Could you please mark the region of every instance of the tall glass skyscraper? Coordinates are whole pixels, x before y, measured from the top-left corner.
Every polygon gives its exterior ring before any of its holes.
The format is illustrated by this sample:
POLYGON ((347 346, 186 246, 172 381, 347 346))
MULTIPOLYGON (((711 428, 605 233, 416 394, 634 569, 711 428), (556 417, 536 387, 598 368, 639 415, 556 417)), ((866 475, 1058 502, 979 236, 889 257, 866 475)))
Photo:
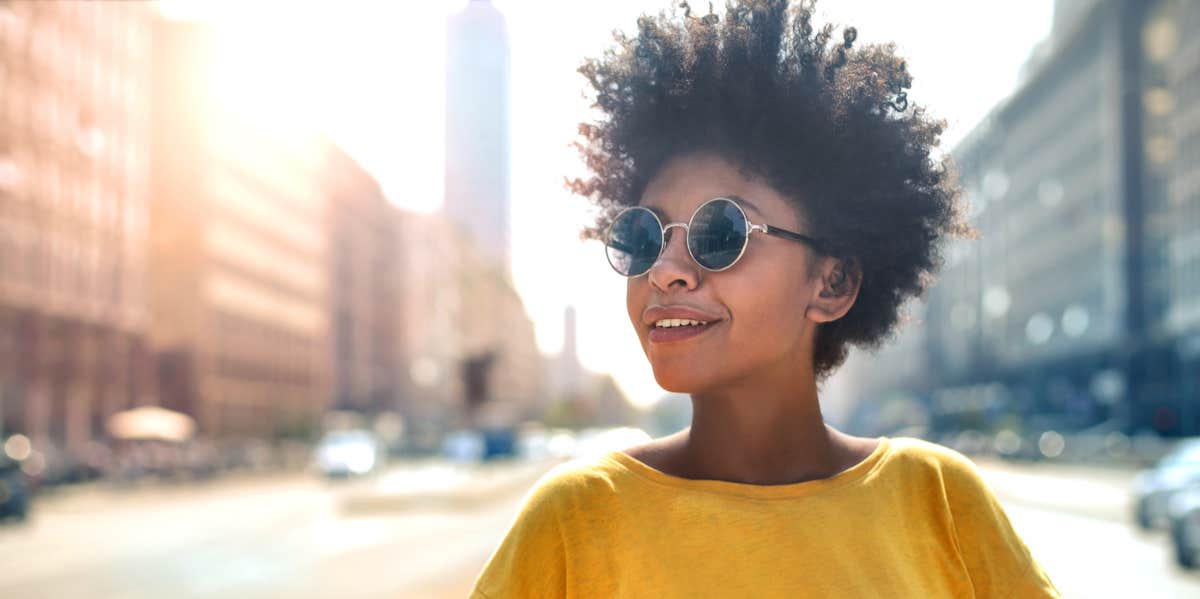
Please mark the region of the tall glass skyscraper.
POLYGON ((447 214, 472 237, 483 255, 495 259, 506 271, 509 267, 509 63, 509 43, 504 16, 487 0, 471 0, 462 12, 449 17, 447 31, 445 194, 444 208, 447 214))

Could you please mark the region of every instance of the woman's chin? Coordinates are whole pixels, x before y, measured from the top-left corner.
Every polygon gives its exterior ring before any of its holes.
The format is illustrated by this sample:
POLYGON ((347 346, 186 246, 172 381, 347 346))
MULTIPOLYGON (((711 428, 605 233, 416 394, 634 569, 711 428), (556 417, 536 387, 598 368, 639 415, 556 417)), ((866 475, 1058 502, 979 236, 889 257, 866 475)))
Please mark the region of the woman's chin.
POLYGON ((682 393, 689 394, 695 392, 703 385, 698 376, 688 373, 683 373, 676 371, 660 373, 657 369, 654 373, 657 384, 664 390, 673 393, 682 393))

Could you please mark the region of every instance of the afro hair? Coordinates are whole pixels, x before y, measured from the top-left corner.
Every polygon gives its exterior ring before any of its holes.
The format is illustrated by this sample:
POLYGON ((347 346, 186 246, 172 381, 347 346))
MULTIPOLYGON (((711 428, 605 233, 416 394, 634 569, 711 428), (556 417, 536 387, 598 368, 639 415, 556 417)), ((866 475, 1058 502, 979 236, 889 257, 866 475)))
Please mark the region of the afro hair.
POLYGON ((897 331, 905 302, 926 292, 942 262, 941 249, 947 236, 975 236, 967 221, 949 158, 934 156, 944 124, 907 99, 912 78, 893 45, 855 45, 857 30, 846 26, 836 40, 834 26, 813 27, 814 1, 790 7, 786 0, 737 0, 729 3, 724 14, 695 15, 686 1, 669 13, 639 17, 636 37, 614 32, 615 46, 579 68, 591 86, 599 119, 580 125, 577 146, 590 173, 586 178, 567 180, 567 186, 599 207, 597 220, 582 233, 585 238, 600 238, 619 209, 638 204, 648 183, 671 157, 702 152, 716 154, 773 186, 791 200, 823 243, 822 252, 850 263, 861 286, 854 304, 842 318, 819 325, 814 351, 814 375, 821 381, 845 361, 849 344, 875 350, 897 331))

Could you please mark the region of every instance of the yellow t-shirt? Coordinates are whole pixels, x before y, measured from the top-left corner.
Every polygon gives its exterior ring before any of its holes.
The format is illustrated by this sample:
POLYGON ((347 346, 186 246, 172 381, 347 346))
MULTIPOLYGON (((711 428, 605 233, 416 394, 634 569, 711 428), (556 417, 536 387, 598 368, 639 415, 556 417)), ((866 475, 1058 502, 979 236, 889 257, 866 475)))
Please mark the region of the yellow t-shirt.
POLYGON ((531 490, 513 524, 476 581, 472 599, 538 598, 857 597, 883 598, 1060 597, 1057 590, 1012 527, 1004 511, 969 459, 950 449, 917 439, 884 437, 866 460, 828 479, 780 485, 754 485, 724 481, 683 479, 663 473, 621 452, 565 463, 545 474, 531 490))

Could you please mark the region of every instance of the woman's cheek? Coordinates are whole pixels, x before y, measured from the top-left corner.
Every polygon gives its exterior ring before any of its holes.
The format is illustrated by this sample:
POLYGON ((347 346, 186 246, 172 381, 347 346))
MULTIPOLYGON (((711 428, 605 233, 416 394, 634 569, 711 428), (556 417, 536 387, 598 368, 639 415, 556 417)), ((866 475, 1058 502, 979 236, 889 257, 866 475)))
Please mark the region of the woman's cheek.
POLYGON ((627 291, 626 295, 627 311, 631 324, 640 343, 644 348, 646 344, 645 331, 641 324, 641 315, 646 306, 644 294, 638 287, 636 281, 630 280, 627 284, 627 291))

